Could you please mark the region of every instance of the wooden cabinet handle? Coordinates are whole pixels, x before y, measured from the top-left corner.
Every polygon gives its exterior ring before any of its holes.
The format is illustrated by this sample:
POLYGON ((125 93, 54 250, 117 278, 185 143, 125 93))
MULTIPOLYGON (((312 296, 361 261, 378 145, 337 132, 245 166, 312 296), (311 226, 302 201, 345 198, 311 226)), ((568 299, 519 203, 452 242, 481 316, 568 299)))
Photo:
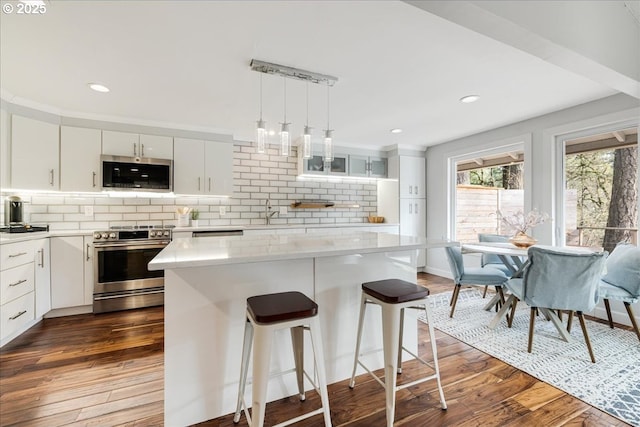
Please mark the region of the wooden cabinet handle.
POLYGON ((26 279, 22 279, 16 282, 12 283, 11 284, 10 282, 9 287, 14 287, 26 282, 28 281, 26 279))
POLYGON ((20 312, 13 316, 9 317, 9 320, 14 320, 23 315, 28 311, 24 310, 20 312))

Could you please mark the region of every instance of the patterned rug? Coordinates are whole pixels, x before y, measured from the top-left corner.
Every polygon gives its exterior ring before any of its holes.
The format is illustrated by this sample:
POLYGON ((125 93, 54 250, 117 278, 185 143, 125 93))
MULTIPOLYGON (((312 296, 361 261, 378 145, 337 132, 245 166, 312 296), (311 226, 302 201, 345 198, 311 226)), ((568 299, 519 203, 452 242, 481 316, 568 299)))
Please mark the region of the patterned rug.
POLYGON ((595 365, 590 361, 578 319, 574 318, 571 334, 573 339, 571 344, 561 340, 555 327, 541 317, 536 321, 533 350, 531 354, 527 352, 528 329, 530 308, 523 303, 519 303, 512 329, 507 328, 505 320, 492 331, 487 326, 495 313, 482 310, 488 299, 483 299, 480 290, 474 288, 461 290, 453 320, 449 316, 451 293, 436 294, 431 297, 434 317, 434 327, 549 384, 634 426, 640 426, 640 342, 633 332, 617 329, 610 329, 607 325, 587 320, 587 327, 596 360, 595 365))

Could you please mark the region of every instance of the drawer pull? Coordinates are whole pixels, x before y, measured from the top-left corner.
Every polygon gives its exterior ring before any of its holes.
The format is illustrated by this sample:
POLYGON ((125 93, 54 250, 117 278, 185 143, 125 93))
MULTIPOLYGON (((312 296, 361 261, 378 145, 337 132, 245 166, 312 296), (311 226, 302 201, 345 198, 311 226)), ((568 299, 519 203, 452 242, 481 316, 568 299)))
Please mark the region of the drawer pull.
POLYGON ((25 255, 28 253, 26 252, 23 252, 15 254, 11 254, 7 257, 12 258, 18 257, 20 256, 25 255))
POLYGON ((28 312, 26 311, 28 310, 23 310, 16 314, 16 315, 9 317, 9 320, 14 320, 23 315, 28 312))
POLYGON ((9 287, 12 287, 17 286, 23 283, 27 282, 27 279, 22 279, 18 281, 13 283, 9 284, 9 287))

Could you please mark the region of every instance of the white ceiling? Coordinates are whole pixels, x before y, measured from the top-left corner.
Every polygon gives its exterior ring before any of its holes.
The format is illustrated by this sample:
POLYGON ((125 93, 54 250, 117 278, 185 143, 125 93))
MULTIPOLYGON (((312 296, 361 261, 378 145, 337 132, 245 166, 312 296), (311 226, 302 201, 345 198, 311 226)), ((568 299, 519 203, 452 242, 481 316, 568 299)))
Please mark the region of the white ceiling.
MULTIPOLYGON (((615 94, 613 89, 401 1, 49 1, 44 16, 1 14, 0 79, 3 100, 18 104, 39 105, 63 115, 232 134, 237 140, 251 140, 259 111, 259 73, 250 70, 249 62, 253 58, 336 76, 339 80, 331 90, 330 119, 336 144, 378 148, 395 144, 424 146, 439 143, 615 94), (101 82, 112 90, 107 95, 88 90, 89 82, 101 82), (480 102, 462 105, 458 99, 467 94, 481 94, 480 102), (401 127, 405 132, 394 136, 388 130, 401 127)), ((269 127, 277 128, 283 117, 283 78, 265 74, 263 78, 263 115, 269 127)), ((287 114, 294 136, 301 133, 305 120, 305 82, 287 80, 287 114)), ((318 140, 327 123, 326 86, 309 84, 309 121, 318 140)))

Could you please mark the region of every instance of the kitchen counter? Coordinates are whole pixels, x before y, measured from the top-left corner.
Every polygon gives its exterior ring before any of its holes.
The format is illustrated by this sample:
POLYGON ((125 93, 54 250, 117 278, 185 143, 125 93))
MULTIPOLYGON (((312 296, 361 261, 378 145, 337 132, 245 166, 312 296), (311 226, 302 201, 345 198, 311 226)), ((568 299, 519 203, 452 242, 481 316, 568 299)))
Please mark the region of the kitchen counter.
POLYGON ((338 256, 356 253, 362 254, 379 252, 421 249, 443 244, 443 241, 432 241, 419 237, 385 233, 367 232, 362 231, 328 236, 313 234, 239 236, 217 237, 213 240, 205 238, 176 238, 149 263, 149 270, 160 270, 174 268, 182 268, 269 261, 338 256))
POLYGON ((76 236, 89 236, 93 234, 93 230, 52 230, 48 231, 19 233, 0 233, 0 245, 8 243, 12 243, 16 242, 34 240, 45 238, 53 237, 76 236))
MULTIPOLYGON (((164 403, 165 425, 190 425, 231 413, 235 408, 237 395, 247 298, 256 295, 297 290, 318 302, 328 383, 333 383, 350 377, 355 347, 361 284, 368 281, 396 278, 416 283, 418 249, 448 246, 457 243, 384 233, 347 231, 342 234, 249 235, 208 238, 177 238, 150 262, 150 269, 165 269, 165 342, 164 365, 165 372, 164 403)), ((382 368, 382 334, 379 313, 371 309, 365 318, 362 352, 370 369, 382 368)), ((289 332, 275 334, 270 371, 276 372, 289 369, 294 366, 289 332)), ((297 386, 295 375, 286 375, 268 383, 268 401, 296 394, 297 386)), ((415 310, 407 310, 404 326, 405 335, 404 346, 415 353, 417 349, 417 315, 415 310)), ((313 365, 311 351, 304 351, 305 364, 310 370, 313 365)))

